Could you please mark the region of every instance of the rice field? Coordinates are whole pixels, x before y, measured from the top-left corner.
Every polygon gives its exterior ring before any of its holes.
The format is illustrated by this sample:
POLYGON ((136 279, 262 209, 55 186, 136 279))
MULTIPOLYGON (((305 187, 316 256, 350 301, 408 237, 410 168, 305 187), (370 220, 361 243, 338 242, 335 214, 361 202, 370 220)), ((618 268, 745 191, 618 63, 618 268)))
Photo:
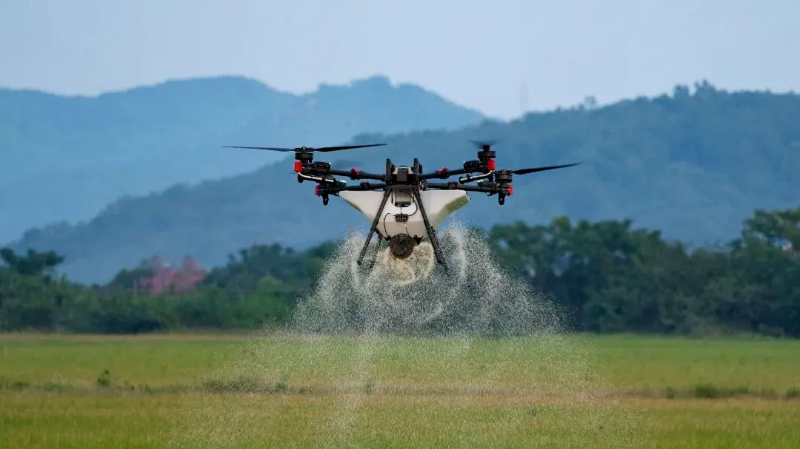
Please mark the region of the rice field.
POLYGON ((552 336, 522 339, 302 338, 285 335, 245 335, 56 336, 23 334, 0 336, 0 447, 142 448, 147 447, 738 447, 800 447, 800 341, 752 339, 703 340, 631 336, 552 336))

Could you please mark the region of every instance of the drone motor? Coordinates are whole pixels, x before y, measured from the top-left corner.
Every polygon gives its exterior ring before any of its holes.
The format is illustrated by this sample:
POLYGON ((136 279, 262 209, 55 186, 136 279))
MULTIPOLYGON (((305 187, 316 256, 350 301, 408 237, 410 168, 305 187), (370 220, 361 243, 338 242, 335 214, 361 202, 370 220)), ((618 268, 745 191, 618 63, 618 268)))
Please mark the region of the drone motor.
POLYGON ((513 172, 507 169, 503 169, 495 172, 495 180, 499 185, 505 184, 509 184, 512 182, 512 178, 513 172))
POLYGON ((485 172, 491 171, 495 170, 495 165, 496 151, 492 149, 492 145, 496 142, 488 142, 472 141, 479 149, 477 156, 483 167, 485 172))

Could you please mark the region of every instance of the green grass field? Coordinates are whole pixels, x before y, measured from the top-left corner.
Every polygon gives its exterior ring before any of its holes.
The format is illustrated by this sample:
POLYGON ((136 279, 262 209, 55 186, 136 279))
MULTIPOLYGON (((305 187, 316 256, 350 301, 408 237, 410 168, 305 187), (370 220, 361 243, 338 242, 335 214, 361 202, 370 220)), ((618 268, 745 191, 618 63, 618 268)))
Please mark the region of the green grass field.
POLYGON ((125 337, 0 335, 0 447, 130 448, 135 447, 590 447, 800 447, 800 342, 775 340, 698 340, 646 337, 591 337, 581 336, 491 340, 316 338, 190 335, 125 337))

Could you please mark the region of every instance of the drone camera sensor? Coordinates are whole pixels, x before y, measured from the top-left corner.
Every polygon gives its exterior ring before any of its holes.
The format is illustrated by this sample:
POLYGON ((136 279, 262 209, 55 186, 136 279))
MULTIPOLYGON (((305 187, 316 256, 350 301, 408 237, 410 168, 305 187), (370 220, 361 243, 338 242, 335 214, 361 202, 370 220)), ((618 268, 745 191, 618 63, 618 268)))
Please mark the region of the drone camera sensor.
POLYGON ((496 172, 496 180, 499 182, 511 182, 512 178, 512 173, 508 170, 504 170, 502 171, 496 172))
POLYGON ((408 181, 409 169, 408 167, 399 167, 397 171, 397 181, 403 183, 408 181))

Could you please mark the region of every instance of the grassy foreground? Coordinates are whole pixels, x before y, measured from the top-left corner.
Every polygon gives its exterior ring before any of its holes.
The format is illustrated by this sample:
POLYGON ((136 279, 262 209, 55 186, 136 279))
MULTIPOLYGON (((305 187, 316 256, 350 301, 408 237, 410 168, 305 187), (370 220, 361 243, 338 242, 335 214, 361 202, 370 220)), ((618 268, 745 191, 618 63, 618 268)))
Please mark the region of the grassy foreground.
POLYGON ((647 337, 557 337, 493 340, 445 339, 385 339, 206 336, 161 336, 113 337, 0 335, 0 447, 290 447, 294 446, 431 447, 800 447, 800 342, 773 340, 696 340, 647 337))

